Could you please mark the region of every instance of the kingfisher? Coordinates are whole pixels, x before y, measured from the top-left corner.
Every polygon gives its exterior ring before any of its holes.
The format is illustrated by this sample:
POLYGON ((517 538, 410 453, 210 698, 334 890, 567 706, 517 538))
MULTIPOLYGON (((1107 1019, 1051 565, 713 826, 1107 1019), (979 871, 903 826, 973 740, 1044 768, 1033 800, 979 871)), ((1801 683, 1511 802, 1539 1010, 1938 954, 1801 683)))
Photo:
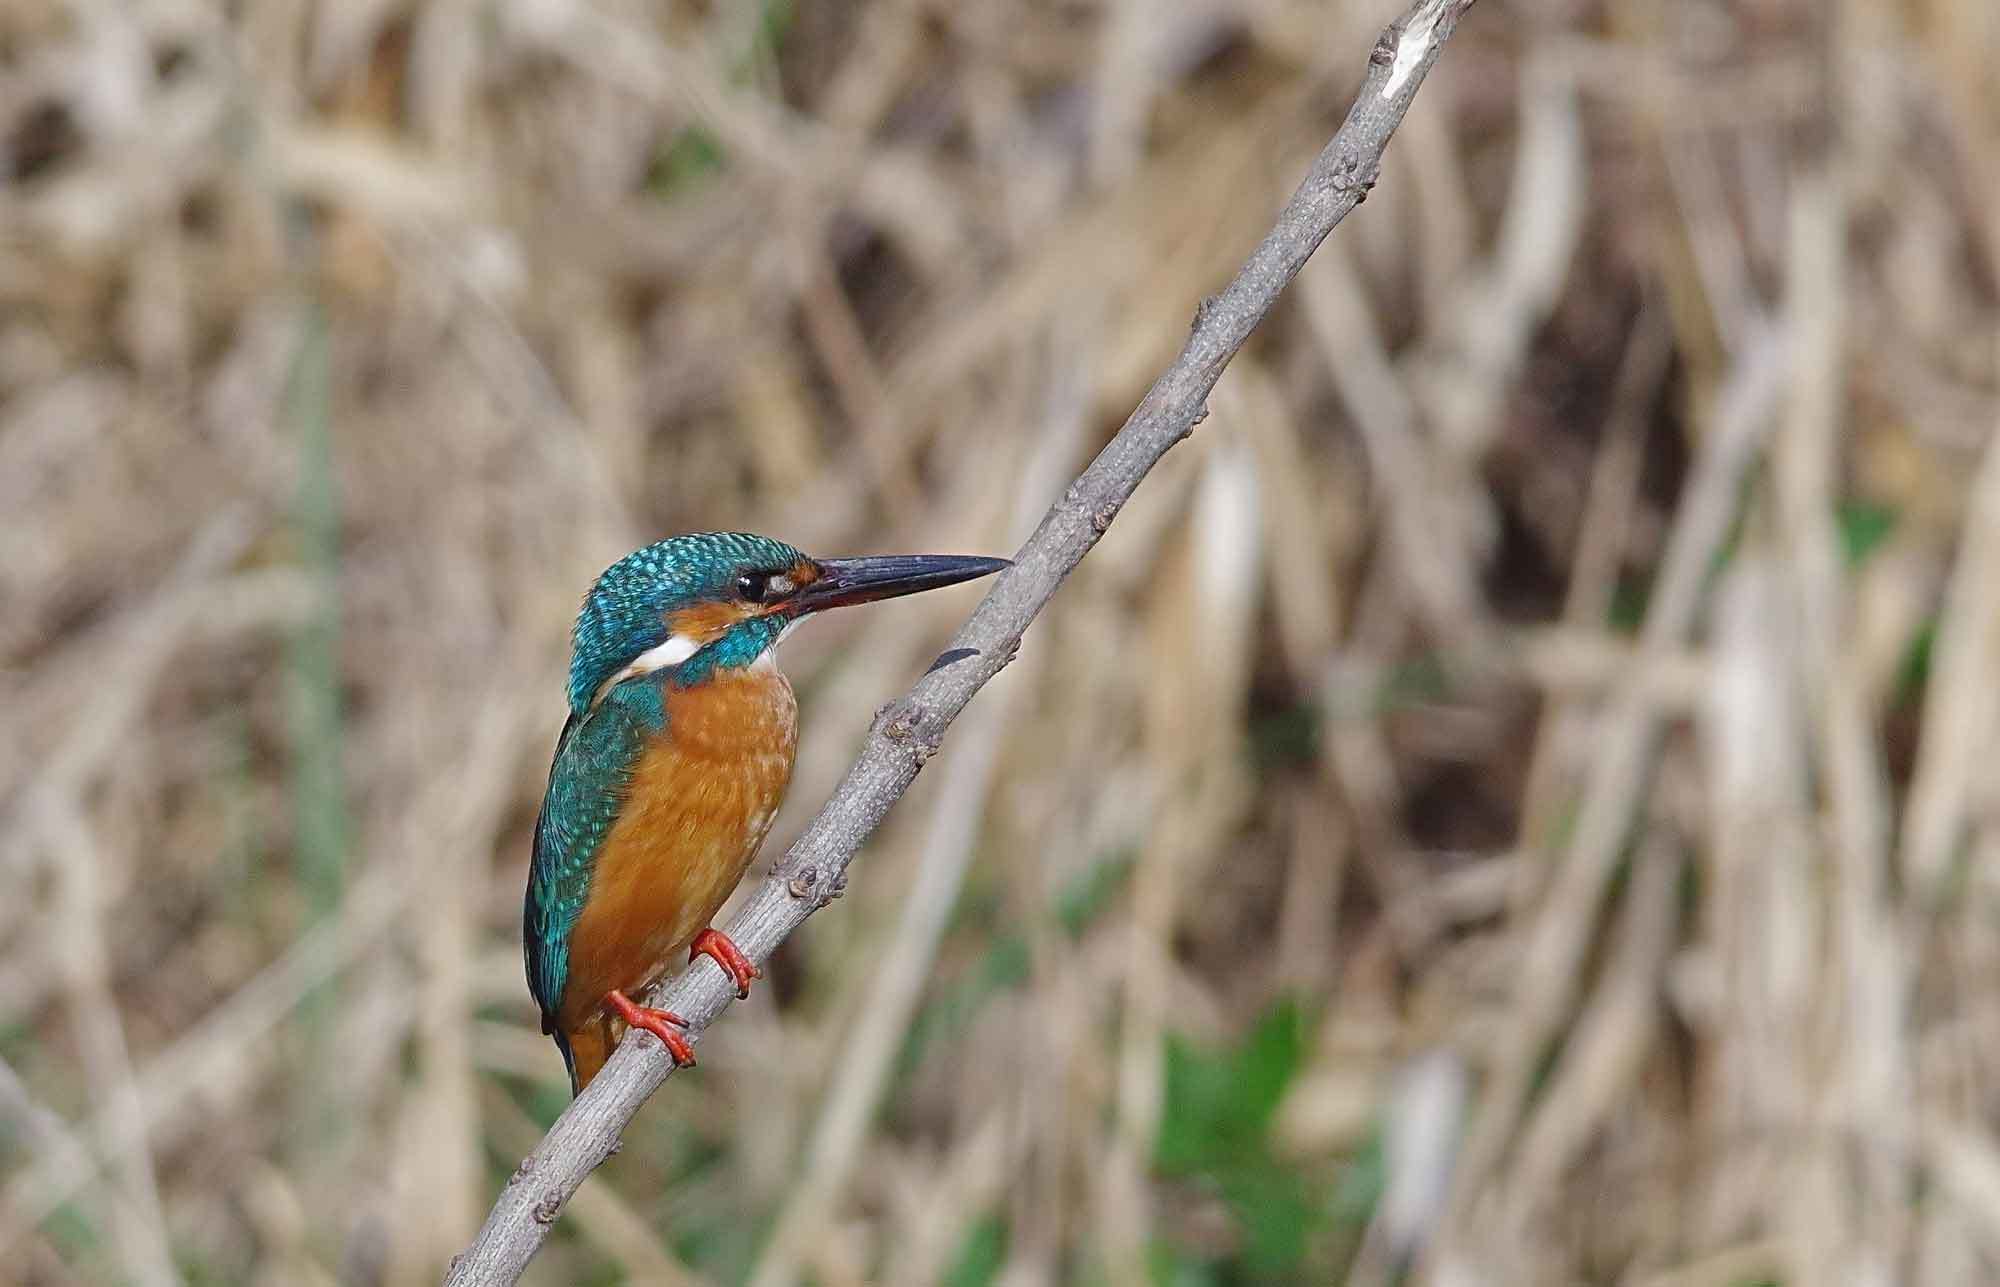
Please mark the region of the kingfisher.
POLYGON ((963 556, 810 557, 788 544, 748 533, 710 532, 671 537, 633 552, 605 569, 584 599, 573 629, 567 707, 534 836, 524 911, 524 946, 528 984, 567 1067, 573 1094, 581 1094, 630 1027, 652 1032, 683 1067, 696 1062, 678 1015, 635 1003, 686 951, 689 962, 708 955, 732 978, 742 999, 762 970, 710 922, 741 879, 772 825, 792 773, 797 740, 795 694, 773 660, 776 647, 804 617, 830 608, 881 600, 987 576, 1010 566, 1004 559, 963 556))

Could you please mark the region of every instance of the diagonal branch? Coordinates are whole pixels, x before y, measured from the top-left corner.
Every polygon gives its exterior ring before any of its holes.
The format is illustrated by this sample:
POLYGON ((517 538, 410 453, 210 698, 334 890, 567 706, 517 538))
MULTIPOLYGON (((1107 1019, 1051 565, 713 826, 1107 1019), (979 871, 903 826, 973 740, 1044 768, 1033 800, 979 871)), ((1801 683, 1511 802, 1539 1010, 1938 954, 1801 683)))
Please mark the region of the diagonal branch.
MULTIPOLYGON (((1345 121, 1245 265, 1222 292, 1201 302, 1185 347, 1101 453, 1053 506, 933 667, 903 696, 881 709, 861 753, 829 801, 728 927, 727 933, 753 960, 764 961, 806 918, 841 894, 850 861, 941 743, 945 731, 975 693, 1012 659, 1028 626, 1106 529, 1150 469, 1205 416, 1207 398, 1228 364, 1323 239, 1363 199, 1377 177, 1382 152, 1470 0, 1418 0, 1376 41, 1358 96, 1345 121)), ((674 1069, 662 1046, 648 1035, 632 1034, 510 1178, 470 1248, 451 1265, 446 1287, 487 1287, 515 1282, 582 1179, 612 1152, 624 1127, 674 1069)), ((717 1017, 735 993, 721 970, 711 964, 691 967, 651 1000, 689 1020, 691 1039, 717 1017)))

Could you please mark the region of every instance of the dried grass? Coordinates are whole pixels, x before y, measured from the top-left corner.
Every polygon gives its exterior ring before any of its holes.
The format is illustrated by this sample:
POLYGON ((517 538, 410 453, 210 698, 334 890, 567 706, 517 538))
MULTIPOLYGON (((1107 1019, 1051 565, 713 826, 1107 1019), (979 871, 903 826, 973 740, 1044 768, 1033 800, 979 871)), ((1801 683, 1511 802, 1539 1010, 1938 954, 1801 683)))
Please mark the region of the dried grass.
MULTIPOLYGON (((1384 182, 1221 385, 1209 421, 1142 491, 875 843, 843 905, 812 924, 581 1194, 531 1276, 537 1282, 1303 1281, 1961 1283, 2000 1275, 2000 817, 1991 785, 2000 665, 2000 19, 1991 3, 1488 3, 1475 10, 1390 151, 1384 182)), ((1332 125, 1380 11, 1291 0, 798 6, 14 0, 0 9, 0 704, 0 1245, 16 1282, 430 1282, 564 1092, 519 977, 518 897, 575 598, 598 567, 658 533, 719 525, 769 531, 823 552, 1004 548, 1121 418, 1332 125)), ((969 604, 961 591, 826 621, 788 647, 807 735, 780 843, 829 789, 865 722, 969 604)))

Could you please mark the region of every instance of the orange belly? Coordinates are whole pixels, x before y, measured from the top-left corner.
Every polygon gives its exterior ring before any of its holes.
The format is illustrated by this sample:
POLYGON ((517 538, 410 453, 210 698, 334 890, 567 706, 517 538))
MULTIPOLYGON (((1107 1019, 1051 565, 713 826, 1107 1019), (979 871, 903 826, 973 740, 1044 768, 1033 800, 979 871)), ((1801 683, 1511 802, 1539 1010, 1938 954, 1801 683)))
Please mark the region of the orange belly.
POLYGON ((796 747, 796 706, 789 684, 767 659, 751 667, 722 671, 692 690, 667 689, 667 729, 643 752, 618 817, 594 864, 588 898, 571 934, 569 968, 557 1016, 574 1047, 580 1084, 586 1083, 622 1034, 622 1025, 603 1008, 605 994, 615 988, 634 998, 670 970, 731 894, 764 840, 789 781, 796 747))

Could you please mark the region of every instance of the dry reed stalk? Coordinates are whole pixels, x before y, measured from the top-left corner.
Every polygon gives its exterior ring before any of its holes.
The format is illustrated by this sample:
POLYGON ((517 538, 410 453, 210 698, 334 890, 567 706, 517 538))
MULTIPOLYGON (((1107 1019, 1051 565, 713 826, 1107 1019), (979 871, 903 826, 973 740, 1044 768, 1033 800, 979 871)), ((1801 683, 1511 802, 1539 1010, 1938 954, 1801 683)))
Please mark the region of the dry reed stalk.
MULTIPOLYGON (((1241 783, 1188 809, 1211 838, 1142 892, 1131 865, 1189 760, 1157 732, 1143 657, 1201 679, 1178 569, 1206 464, 1173 452, 1039 622, 1036 673, 1017 671, 978 844, 889 1075, 801 1269, 830 1280, 1062 1282, 1105 1263, 1098 1177, 1119 1148, 1126 1250, 1180 1273, 1247 1276, 1259 1242, 1217 1173, 1165 1174, 1145 1124, 1191 1110, 1157 1065, 1222 1057, 1290 982, 1307 1041, 1263 1143, 1305 1200, 1293 1279, 1389 1278, 1445 1238, 1472 1244, 1483 1282, 1805 1280, 1869 1262, 1915 1284, 1994 1277, 1989 1105, 2000 1085, 2000 811, 1982 764, 1992 733, 1988 502, 1996 408, 1996 10, 1982 0, 1784 6, 1608 0, 1469 27, 1398 133, 1398 173, 1340 236, 1366 349, 1308 300, 1274 313, 1215 394, 1202 445, 1252 445, 1260 516, 1248 663, 1196 776, 1241 783), (1616 711, 1638 705, 1661 729, 1602 896, 1566 902, 1579 952, 1468 1235, 1425 1198, 1489 1113, 1507 1051, 1547 1003, 1517 983, 1616 711), (1745 479, 1692 628, 1664 649, 1636 637, 1730 376, 1772 315, 1786 322, 1777 437, 1745 479), (1664 958, 1627 953, 1641 853, 1680 853, 1679 919, 1664 958), (1388 445, 1357 381, 1402 402, 1411 437, 1388 445)), ((12 1, 0 20, 0 1068, 0 1245, 22 1281, 425 1282, 471 1231, 467 1205, 558 1110, 556 1062, 522 997, 516 941, 520 874, 575 590, 608 559, 665 531, 743 525, 832 551, 950 546, 1003 525, 1022 470, 1018 429, 1060 402, 1081 421, 1051 495, 1175 355, 1187 302, 1222 277, 1343 108, 1367 8, 1296 0, 862 5, 856 8, 499 0, 490 5, 12 1), (337 726, 351 831, 339 911, 313 927, 296 845, 287 643, 338 615, 337 726), (297 450, 311 400, 288 394, 304 304, 326 318, 328 457, 297 450), (337 573, 297 546, 302 471, 338 483, 337 573), (219 517, 234 534, 192 580, 177 573, 219 517), (337 1068, 307 1054, 306 1031, 331 1035, 337 1068)), ((748 1275, 797 1179, 803 1142, 919 863, 934 781, 886 823, 842 914, 791 941, 760 996, 578 1197, 529 1279, 748 1275)), ((831 620, 787 647, 809 730, 782 841, 834 787, 878 697, 923 666, 964 601, 911 604, 894 627, 831 620)))

